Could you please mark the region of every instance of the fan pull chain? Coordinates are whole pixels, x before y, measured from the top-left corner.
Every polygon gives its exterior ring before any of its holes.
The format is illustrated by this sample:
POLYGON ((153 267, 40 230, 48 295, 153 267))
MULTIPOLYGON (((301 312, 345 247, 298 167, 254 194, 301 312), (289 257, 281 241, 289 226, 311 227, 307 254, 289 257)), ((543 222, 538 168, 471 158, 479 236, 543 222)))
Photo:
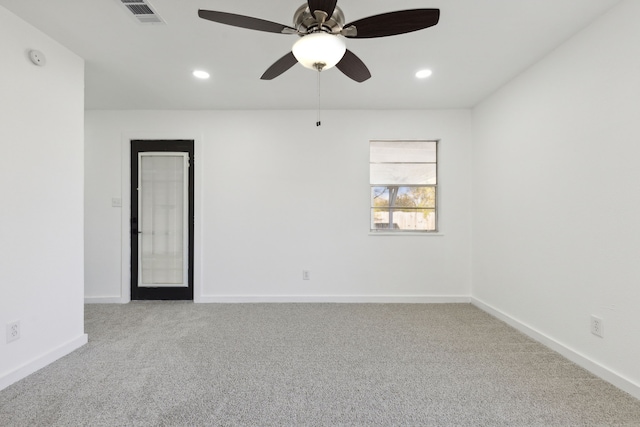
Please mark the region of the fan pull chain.
POLYGON ((317 116, 316 127, 321 126, 320 109, 320 76, 321 72, 322 71, 318 70, 317 75, 317 81, 318 97, 317 112, 317 116))

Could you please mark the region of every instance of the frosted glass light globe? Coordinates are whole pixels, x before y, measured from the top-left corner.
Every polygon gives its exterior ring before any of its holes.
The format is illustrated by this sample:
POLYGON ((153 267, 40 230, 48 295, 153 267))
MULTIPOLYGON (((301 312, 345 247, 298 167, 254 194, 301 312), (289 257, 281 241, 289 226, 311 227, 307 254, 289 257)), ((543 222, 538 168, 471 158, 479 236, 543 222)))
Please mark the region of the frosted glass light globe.
POLYGON ((335 66, 342 58, 346 51, 346 45, 343 39, 337 35, 328 34, 328 33, 319 32, 306 35, 301 38, 293 45, 292 52, 298 61, 305 67, 311 69, 318 69, 317 64, 325 64, 319 68, 325 70, 335 66))

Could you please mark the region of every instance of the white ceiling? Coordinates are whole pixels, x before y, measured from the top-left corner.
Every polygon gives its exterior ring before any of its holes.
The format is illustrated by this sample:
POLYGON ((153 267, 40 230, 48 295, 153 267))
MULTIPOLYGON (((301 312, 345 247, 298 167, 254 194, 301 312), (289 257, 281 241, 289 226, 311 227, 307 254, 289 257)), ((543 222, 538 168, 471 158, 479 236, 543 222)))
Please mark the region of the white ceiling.
MULTIPOLYGON (((258 79, 270 65, 290 50, 297 36, 267 33, 226 26, 197 18, 198 9, 216 10, 246 15, 291 25, 294 12, 303 0, 260 1, 202 0, 148 0, 151 5, 165 21, 165 25, 139 24, 118 0, 0 0, 0 4, 83 57, 86 62, 86 109, 314 109, 317 104, 317 73, 297 65, 271 82, 258 79), (195 80, 190 73, 197 67, 209 71, 212 77, 206 81, 195 80)), ((338 0, 347 22, 394 10, 418 8, 440 8, 441 16, 438 26, 413 33, 378 39, 347 39, 347 47, 363 60, 373 74, 365 83, 355 83, 334 68, 321 73, 322 107, 326 109, 428 109, 467 108, 473 106, 619 2, 613 0, 338 0), (414 73, 421 68, 432 68, 433 76, 425 80, 415 79, 414 73)))

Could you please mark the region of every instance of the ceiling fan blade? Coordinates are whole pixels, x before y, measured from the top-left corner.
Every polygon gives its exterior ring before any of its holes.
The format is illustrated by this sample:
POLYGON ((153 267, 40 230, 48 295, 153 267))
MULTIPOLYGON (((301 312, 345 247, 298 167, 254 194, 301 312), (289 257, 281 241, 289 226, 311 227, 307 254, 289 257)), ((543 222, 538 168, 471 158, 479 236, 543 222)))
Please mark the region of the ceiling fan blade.
POLYGON ((308 0, 309 9, 312 15, 318 19, 318 18, 315 14, 316 11, 321 11, 327 14, 323 21, 328 20, 332 15, 336 7, 337 0, 308 0))
POLYGON ((293 34, 298 34, 297 30, 291 27, 273 22, 256 18, 235 14, 217 11, 205 10, 199 10, 198 15, 200 18, 228 25, 249 29, 274 33, 293 34))
POLYGON ((370 38, 383 37, 407 33, 419 30, 433 26, 439 22, 440 9, 413 9, 386 13, 365 18, 346 24, 343 28, 342 35, 349 38, 370 38))
POLYGON ((298 62, 292 52, 289 52, 269 67, 264 73, 261 77, 262 80, 271 80, 280 75, 289 69, 298 62))
POLYGON ((360 83, 363 82, 371 77, 371 75, 368 69, 364 63, 352 52, 347 49, 343 57, 336 65, 337 68, 348 77, 360 83))

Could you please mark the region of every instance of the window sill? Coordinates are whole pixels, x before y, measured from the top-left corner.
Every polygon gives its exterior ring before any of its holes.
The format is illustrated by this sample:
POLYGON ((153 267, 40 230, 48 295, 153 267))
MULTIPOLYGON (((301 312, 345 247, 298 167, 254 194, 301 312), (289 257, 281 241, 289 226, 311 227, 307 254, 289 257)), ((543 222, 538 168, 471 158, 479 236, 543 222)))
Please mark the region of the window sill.
POLYGON ((445 235, 439 232, 368 232, 369 236, 415 236, 440 237, 445 235))

